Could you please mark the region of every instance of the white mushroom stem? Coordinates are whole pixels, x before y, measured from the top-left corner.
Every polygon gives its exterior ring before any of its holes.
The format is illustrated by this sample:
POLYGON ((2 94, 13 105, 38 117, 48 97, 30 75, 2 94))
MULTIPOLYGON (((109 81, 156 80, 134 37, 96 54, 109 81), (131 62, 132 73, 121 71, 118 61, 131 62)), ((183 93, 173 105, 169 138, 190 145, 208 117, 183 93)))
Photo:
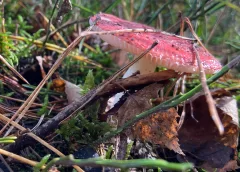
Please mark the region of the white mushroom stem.
MULTIPOLYGON (((123 76, 123 78, 126 78, 130 76, 139 71, 141 73, 139 74, 144 74, 153 73, 155 70, 156 66, 157 66, 155 62, 151 61, 151 60, 144 57, 130 67, 127 71, 123 76)), ((123 92, 119 93, 117 93, 114 97, 114 101, 112 105, 112 107, 118 102, 123 95, 123 92)))

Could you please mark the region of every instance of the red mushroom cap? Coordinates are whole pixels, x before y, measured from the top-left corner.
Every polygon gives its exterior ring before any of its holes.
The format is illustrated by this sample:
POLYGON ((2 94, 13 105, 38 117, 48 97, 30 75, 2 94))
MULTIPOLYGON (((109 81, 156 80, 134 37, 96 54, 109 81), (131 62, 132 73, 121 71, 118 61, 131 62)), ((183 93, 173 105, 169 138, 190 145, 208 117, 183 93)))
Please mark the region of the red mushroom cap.
MULTIPOLYGON (((99 35, 103 40, 116 47, 124 50, 136 55, 140 54, 144 51, 151 46, 154 41, 158 41, 158 45, 154 48, 144 57, 156 62, 157 65, 161 66, 181 72, 192 73, 198 73, 199 71, 196 59, 196 55, 193 50, 193 41, 189 39, 185 39, 169 33, 163 32, 159 32, 147 33, 141 32, 143 33, 120 33, 104 35, 99 35)), ((99 31, 110 31, 124 29, 135 29, 139 28, 150 29, 154 28, 145 25, 124 20, 112 15, 108 14, 100 13, 90 18, 90 23, 96 20, 96 17, 100 17, 93 29, 99 31)), ((207 52, 201 47, 197 47, 197 50, 206 73, 211 74, 219 71, 222 67, 218 60, 214 56, 207 52)))

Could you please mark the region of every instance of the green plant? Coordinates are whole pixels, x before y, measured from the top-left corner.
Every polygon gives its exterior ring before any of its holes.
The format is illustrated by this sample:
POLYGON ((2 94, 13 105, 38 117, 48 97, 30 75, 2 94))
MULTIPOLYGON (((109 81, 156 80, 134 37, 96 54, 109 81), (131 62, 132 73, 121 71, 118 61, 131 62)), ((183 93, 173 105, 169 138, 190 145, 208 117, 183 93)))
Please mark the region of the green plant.
MULTIPOLYGON (((59 130, 57 130, 58 134, 60 134, 65 140, 69 142, 70 146, 73 146, 75 142, 76 143, 83 144, 87 144, 91 143, 99 138, 103 137, 106 133, 110 131, 111 129, 110 125, 108 123, 99 121, 98 117, 98 113, 100 105, 99 102, 97 102, 86 108, 83 112, 78 113, 75 117, 71 119, 61 126, 59 130)), ((84 90, 80 94, 85 94, 91 89, 95 86, 94 79, 94 77, 92 72, 91 69, 88 73, 87 77, 86 77, 84 85, 81 88, 84 90)))
MULTIPOLYGON (((33 27, 27 23, 23 18, 21 15, 18 15, 16 20, 14 20, 10 17, 7 18, 6 23, 1 25, 2 31, 1 33, 0 31, 0 45, 1 43, 0 54, 7 60, 9 64, 13 66, 18 65, 19 61, 20 58, 27 57, 31 57, 32 53, 35 49, 30 47, 33 45, 33 41, 39 38, 41 33, 43 30, 41 29, 31 35, 30 30, 33 27), (20 41, 16 43, 11 38, 10 40, 9 36, 15 34, 17 31, 19 35, 28 38, 26 41, 20 41)), ((0 17, 0 22, 3 23, 4 19, 0 17)))
POLYGON ((9 136, 9 137, 0 138, 0 144, 7 144, 14 143, 17 138, 18 137, 13 136, 9 136))

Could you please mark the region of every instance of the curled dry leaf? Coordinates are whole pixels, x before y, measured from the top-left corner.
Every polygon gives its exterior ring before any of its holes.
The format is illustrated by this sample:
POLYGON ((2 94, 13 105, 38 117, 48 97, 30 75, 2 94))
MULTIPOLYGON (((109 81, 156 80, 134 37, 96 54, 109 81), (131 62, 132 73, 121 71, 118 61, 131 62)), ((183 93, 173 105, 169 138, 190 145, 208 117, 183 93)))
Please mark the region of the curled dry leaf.
POLYGON ((231 161, 236 160, 237 156, 237 150, 236 150, 238 142, 239 127, 238 126, 238 113, 236 101, 232 97, 227 91, 222 89, 218 90, 212 91, 212 94, 215 101, 219 116, 224 126, 225 132, 223 136, 219 135, 216 127, 211 119, 205 97, 202 93, 197 94, 192 98, 189 101, 186 105, 186 116, 183 125, 179 131, 179 142, 182 149, 186 155, 184 159, 194 163, 198 166, 203 167, 209 170, 212 168, 218 168, 219 170, 231 161), (193 115, 195 119, 191 118, 191 114, 193 115))
MULTIPOLYGON (((133 133, 133 137, 137 138, 143 141, 149 141, 156 144, 160 144, 161 146, 166 147, 180 154, 184 154, 180 148, 178 143, 177 132, 177 127, 178 125, 176 119, 178 115, 175 109, 173 107, 167 111, 162 113, 158 113, 156 114, 141 120, 133 126, 132 132, 126 130, 128 137, 133 133)), ((129 97, 121 107, 118 112, 117 118, 118 120, 118 126, 122 126, 126 121, 130 120, 134 117, 142 112, 147 110, 151 108, 152 106, 150 99, 158 98, 158 93, 161 88, 162 90, 162 85, 156 83, 150 85, 146 87, 134 94, 129 97)))

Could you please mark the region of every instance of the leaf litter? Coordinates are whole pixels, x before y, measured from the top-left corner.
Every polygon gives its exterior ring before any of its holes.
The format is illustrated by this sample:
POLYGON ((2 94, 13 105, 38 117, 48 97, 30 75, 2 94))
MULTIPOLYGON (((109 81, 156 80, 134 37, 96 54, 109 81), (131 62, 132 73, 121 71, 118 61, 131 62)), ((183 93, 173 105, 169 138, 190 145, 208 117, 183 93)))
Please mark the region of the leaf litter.
MULTIPOLYGON (((197 94, 186 102, 186 115, 182 126, 179 131, 177 131, 179 114, 181 114, 181 110, 176 110, 175 108, 171 108, 163 112, 156 113, 136 123, 132 128, 125 131, 125 133, 128 137, 158 145, 161 147, 170 149, 177 153, 177 159, 181 162, 185 162, 185 161, 194 163, 196 167, 200 167, 211 171, 217 168, 220 171, 232 170, 237 168, 237 150, 239 129, 238 126, 238 114, 236 101, 229 92, 223 89, 216 90, 211 90, 219 116, 225 128, 225 132, 221 137, 209 114, 209 110, 207 105, 205 96, 202 92, 197 94)), ((125 122, 130 120, 137 115, 153 106, 150 100, 158 98, 158 92, 163 89, 163 85, 155 83, 148 86, 129 96, 127 99, 117 112, 118 127, 121 127, 125 122)))

